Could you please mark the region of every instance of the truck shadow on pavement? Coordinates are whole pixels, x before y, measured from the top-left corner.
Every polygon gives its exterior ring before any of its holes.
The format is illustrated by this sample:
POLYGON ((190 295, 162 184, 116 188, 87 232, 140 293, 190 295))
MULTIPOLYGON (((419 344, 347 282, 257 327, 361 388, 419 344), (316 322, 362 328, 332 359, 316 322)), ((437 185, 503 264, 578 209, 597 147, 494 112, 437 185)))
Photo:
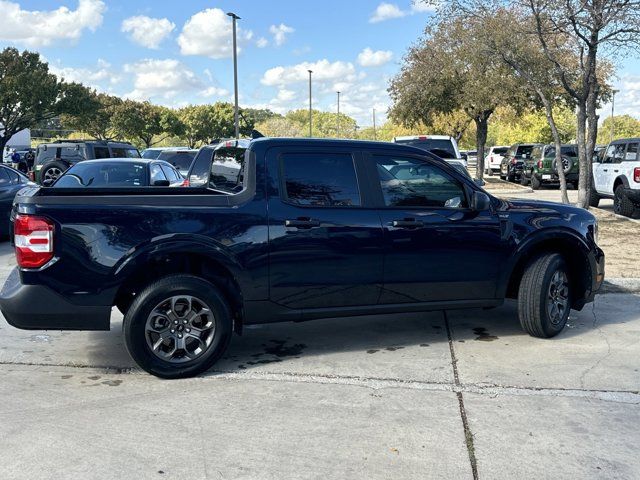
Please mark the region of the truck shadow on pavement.
MULTIPOLYGON (((561 348, 578 336, 587 335, 607 324, 640 323, 638 308, 640 297, 627 294, 610 294, 597 297, 595 306, 587 305, 582 312, 572 311, 566 329, 554 339, 539 339, 528 336, 520 327, 515 302, 509 300, 504 306, 489 310, 467 310, 329 319, 298 323, 283 323, 246 326, 242 336, 234 336, 228 351, 206 375, 253 370, 264 372, 280 372, 294 370, 301 366, 315 371, 348 369, 355 365, 369 365, 374 371, 378 363, 389 368, 403 366, 412 361, 422 361, 431 357, 441 359, 448 357, 449 332, 454 348, 459 343, 473 343, 484 349, 510 347, 539 345, 543 348, 549 348, 555 343, 561 348), (635 302, 636 308, 629 308, 635 302)), ((95 366, 110 366, 114 368, 129 368, 133 366, 124 349, 120 321, 114 320, 110 332, 88 332, 90 342, 86 352, 95 366)))

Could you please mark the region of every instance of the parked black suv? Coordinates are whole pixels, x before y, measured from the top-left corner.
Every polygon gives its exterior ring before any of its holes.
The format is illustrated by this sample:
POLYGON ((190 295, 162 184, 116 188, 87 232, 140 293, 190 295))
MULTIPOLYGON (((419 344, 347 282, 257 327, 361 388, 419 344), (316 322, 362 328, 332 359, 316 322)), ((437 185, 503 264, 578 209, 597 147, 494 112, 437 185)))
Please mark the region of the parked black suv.
POLYGON ((127 142, 123 142, 92 140, 61 140, 49 143, 38 144, 33 170, 30 174, 31 179, 40 184, 51 184, 65 171, 71 166, 83 160, 107 158, 140 158, 140 153, 133 145, 127 142))
POLYGON ((534 148, 537 146, 541 146, 543 144, 531 144, 519 143, 511 146, 501 161, 500 170, 500 178, 513 182, 520 180, 521 174, 523 169, 524 161, 530 157, 534 148))

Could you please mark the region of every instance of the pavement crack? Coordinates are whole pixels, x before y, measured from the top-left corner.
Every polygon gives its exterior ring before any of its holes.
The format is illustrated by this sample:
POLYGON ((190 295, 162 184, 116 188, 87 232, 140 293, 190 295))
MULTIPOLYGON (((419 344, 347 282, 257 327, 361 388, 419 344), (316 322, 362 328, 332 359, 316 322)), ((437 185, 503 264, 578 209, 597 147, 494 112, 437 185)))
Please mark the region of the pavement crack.
POLYGON ((607 358, 611 355, 611 346, 607 336, 602 329, 598 322, 598 318, 596 312, 596 300, 594 299, 592 306, 592 311, 593 319, 592 328, 598 331, 600 335, 604 340, 607 346, 607 352, 596 360, 591 366, 584 370, 580 377, 580 384, 581 388, 585 389, 585 382, 586 376, 590 373, 596 368, 607 358))
POLYGON ((475 455, 474 438, 469 425, 466 409, 464 404, 463 391, 459 379, 457 364, 457 360, 453 343, 452 333, 448 319, 447 312, 443 310, 443 314, 447 335, 451 358, 457 400, 458 400, 460 415, 462 423, 468 455, 472 472, 473 479, 478 480, 478 475, 477 460, 475 455))

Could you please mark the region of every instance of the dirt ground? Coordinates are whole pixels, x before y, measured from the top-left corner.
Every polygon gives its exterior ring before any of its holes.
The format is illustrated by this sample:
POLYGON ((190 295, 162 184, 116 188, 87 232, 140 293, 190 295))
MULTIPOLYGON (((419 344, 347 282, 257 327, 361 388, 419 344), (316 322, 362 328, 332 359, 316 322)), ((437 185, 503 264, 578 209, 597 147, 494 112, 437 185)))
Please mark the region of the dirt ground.
MULTIPOLYGON (((640 250, 640 221, 630 219, 611 213, 612 206, 610 200, 601 200, 601 208, 593 208, 589 210, 598 218, 599 226, 599 246, 604 250, 606 257, 605 277, 610 278, 640 278, 640 263, 637 259, 637 254, 640 250)), ((549 188, 533 191, 519 185, 503 181, 496 177, 484 177, 487 182, 484 188, 489 192, 497 196, 514 197, 530 200, 560 201, 560 193, 558 188, 549 188), (516 193, 519 188, 521 193, 516 193)), ((577 201, 577 191, 568 191, 570 201, 577 201)))

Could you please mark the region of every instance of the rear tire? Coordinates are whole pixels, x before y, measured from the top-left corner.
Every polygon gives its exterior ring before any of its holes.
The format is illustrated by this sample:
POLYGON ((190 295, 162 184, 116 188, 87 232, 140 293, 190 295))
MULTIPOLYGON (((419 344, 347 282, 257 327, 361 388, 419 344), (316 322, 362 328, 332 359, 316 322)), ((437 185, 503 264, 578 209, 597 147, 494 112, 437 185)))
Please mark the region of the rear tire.
MULTIPOLYGON (((527 176, 523 172, 521 175, 520 182, 522 186, 526 186, 529 184, 529 180, 527 176)), ((534 176, 530 177, 533 178, 533 177, 534 176)))
POLYGON ((531 188, 534 190, 538 190, 541 186, 541 180, 538 178, 537 178, 535 174, 532 174, 531 179, 531 188))
POLYGON ((136 295, 124 318, 123 326, 126 348, 136 363, 147 372, 162 378, 182 378, 194 376, 206 371, 222 356, 229 344, 233 330, 232 313, 223 296, 215 286, 203 279, 195 276, 182 274, 165 277, 147 286, 140 294, 136 295))
POLYGON ((531 336, 542 338, 551 338, 562 331, 569 316, 571 304, 571 291, 565 262, 560 254, 545 254, 532 260, 526 268, 520 283, 518 295, 518 314, 522 328, 531 336))
POLYGON ((44 184, 45 180, 49 180, 54 181, 58 179, 69 167, 64 163, 60 161, 52 161, 44 166, 41 171, 40 182, 42 184, 44 184))

